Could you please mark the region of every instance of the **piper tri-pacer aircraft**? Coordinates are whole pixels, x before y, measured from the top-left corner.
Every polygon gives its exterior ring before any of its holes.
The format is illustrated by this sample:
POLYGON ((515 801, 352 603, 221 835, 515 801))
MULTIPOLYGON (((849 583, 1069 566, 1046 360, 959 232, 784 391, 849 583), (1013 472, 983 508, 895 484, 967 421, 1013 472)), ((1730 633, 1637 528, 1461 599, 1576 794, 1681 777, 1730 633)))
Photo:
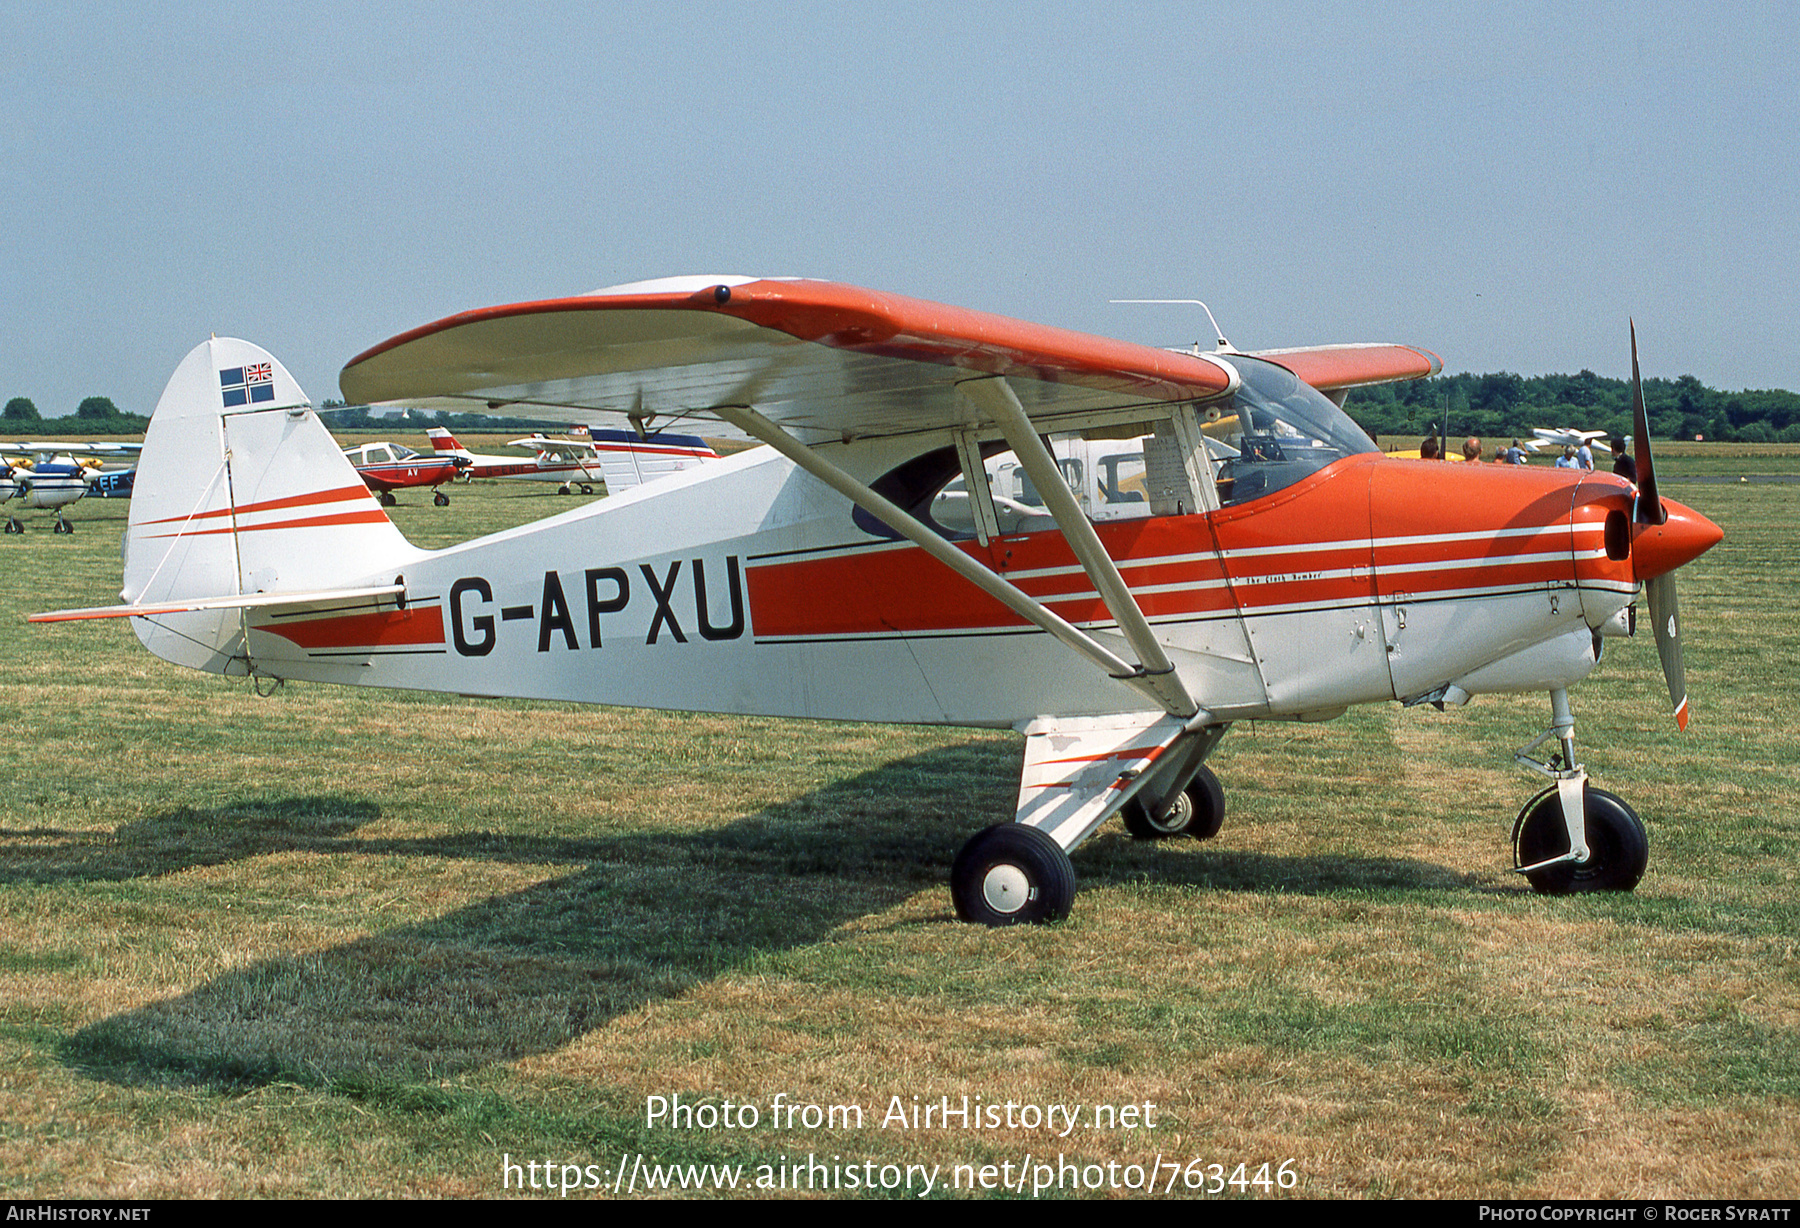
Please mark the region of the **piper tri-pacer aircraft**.
POLYGON ((780 716, 1017 727, 1027 738, 1015 820, 977 833, 955 859, 951 884, 958 914, 990 925, 1061 918, 1075 895, 1070 853, 1115 814, 1140 836, 1216 832, 1224 795, 1203 761, 1234 721, 1329 718, 1364 702, 1460 703, 1481 692, 1548 691, 1552 722, 1518 757, 1552 779, 1515 823, 1515 866, 1542 892, 1633 888, 1648 858, 1643 823, 1576 763, 1568 688, 1593 670, 1606 639, 1631 633, 1636 596, 1645 585, 1678 720, 1687 720, 1672 571, 1721 539, 1711 521, 1657 494, 1639 401, 1638 487, 1607 474, 1386 460, 1335 403, 1349 387, 1434 373, 1435 357, 1400 345, 1341 346, 1268 352, 1162 350, 814 280, 701 277, 634 284, 582 296, 466 312, 401 335, 354 358, 340 377, 348 401, 549 414, 711 421, 768 443, 542 522, 433 552, 409 545, 356 477, 282 365, 242 340, 205 341, 176 370, 150 424, 129 530, 122 606, 38 618, 129 617, 142 642, 168 661, 225 674, 780 716), (1045 437, 1138 440, 1146 473, 1142 515, 1092 521, 1082 514, 1045 437), (1010 450, 1043 500, 1044 514, 999 523, 983 459, 1010 450), (270 361, 277 396, 254 409, 220 400, 220 371, 270 361), (966 532, 933 519, 939 493, 959 480, 966 532))

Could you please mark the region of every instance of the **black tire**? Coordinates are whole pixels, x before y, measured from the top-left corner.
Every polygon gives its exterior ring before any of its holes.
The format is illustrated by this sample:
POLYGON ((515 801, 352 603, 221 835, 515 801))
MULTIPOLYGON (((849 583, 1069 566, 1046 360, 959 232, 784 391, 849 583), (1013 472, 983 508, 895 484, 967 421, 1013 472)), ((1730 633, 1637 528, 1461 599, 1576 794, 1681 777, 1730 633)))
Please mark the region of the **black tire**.
POLYGON ((1192 827, 1194 818, 1194 802, 1185 791, 1176 795, 1174 802, 1159 816, 1153 816, 1149 807, 1138 798, 1130 799, 1120 811, 1128 832, 1135 838, 1142 840, 1165 839, 1187 834, 1192 827))
POLYGON ((1226 804, 1224 791, 1221 783, 1211 769, 1203 765, 1184 791, 1192 803, 1193 818, 1188 830, 1196 840, 1209 840, 1218 835, 1224 821, 1226 804))
POLYGON ((1186 834, 1200 840, 1212 839, 1221 829, 1225 811, 1225 801, 1223 789, 1215 774, 1203 765, 1178 798, 1160 818, 1152 818, 1147 807, 1135 798, 1122 808, 1121 814, 1128 831, 1137 839, 1163 839, 1186 834))
POLYGON ((970 839, 956 857, 952 871, 952 890, 957 914, 962 920, 993 926, 1045 923, 1064 919, 1072 907, 1075 890, 1075 873, 1066 852, 1050 837, 1036 828, 1012 823, 990 827, 970 839))
POLYGON ((394 494, 390 491, 384 491, 379 494, 378 499, 381 506, 386 507, 397 506, 397 500, 394 494))
POLYGON ((448 506, 450 501, 447 495, 437 491, 434 495, 434 505, 441 507, 448 506))
POLYGON ((72 523, 61 520, 54 522, 53 533, 60 534, 72 534, 74 530, 72 523))
POLYGON ((580 485, 580 490, 583 495, 592 495, 593 489, 591 484, 584 483, 580 485))
MULTIPOLYGON (((1584 815, 1590 858, 1586 864, 1562 862, 1526 874, 1535 892, 1556 895, 1604 891, 1631 891, 1647 869, 1648 833, 1636 812, 1616 795, 1590 786, 1584 792, 1584 815)), ((1520 812, 1514 828, 1515 867, 1531 865, 1566 852, 1569 846, 1558 789, 1553 785, 1530 800, 1520 812)))
POLYGON ((8 535, 24 533, 24 527, 21 521, 14 517, 9 517, 6 522, 4 531, 8 535))

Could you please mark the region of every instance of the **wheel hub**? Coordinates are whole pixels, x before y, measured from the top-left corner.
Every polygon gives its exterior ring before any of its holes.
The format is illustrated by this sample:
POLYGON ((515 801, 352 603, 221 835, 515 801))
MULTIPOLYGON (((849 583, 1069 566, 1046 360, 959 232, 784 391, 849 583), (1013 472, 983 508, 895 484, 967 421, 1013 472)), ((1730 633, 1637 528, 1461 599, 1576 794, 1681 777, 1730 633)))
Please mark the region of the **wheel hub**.
POLYGON ((1153 826, 1163 833, 1174 835, 1185 831, 1192 822, 1194 815, 1194 806, 1190 797, 1184 792, 1179 792, 1160 818, 1152 820, 1153 826))
POLYGON ((1029 877, 1019 866, 1007 864, 993 866, 984 876, 982 892, 985 903, 996 912, 1009 915, 1016 912, 1028 903, 1032 895, 1029 877))

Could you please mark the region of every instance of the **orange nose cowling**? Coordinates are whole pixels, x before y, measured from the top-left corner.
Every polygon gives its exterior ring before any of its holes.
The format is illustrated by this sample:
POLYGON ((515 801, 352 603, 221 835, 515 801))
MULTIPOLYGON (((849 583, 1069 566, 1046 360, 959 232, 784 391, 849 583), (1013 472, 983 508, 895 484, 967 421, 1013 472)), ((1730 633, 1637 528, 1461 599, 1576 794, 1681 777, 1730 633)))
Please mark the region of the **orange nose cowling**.
POLYGON ((1669 516, 1665 524, 1659 525, 1634 525, 1631 549, 1633 570, 1638 581, 1643 582, 1667 573, 1698 557, 1722 540, 1723 532, 1717 525, 1701 514, 1672 500, 1663 499, 1662 504, 1669 516))

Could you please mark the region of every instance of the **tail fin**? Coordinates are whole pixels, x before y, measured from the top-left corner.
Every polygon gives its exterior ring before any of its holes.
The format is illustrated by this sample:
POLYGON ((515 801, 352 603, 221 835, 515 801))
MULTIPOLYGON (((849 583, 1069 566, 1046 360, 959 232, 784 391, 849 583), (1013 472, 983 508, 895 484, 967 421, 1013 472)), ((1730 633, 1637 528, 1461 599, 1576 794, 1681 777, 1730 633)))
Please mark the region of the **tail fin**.
POLYGON ((643 436, 626 430, 576 428, 589 438, 606 481, 608 492, 613 494, 720 457, 702 437, 661 432, 643 436))
POLYGON ((444 456, 467 456, 471 454, 461 445, 449 429, 441 427, 428 428, 427 435, 435 455, 444 456))
MULTIPOLYGON (((308 404, 306 396, 286 369, 267 352, 242 340, 215 338, 191 350, 171 378, 152 416, 139 464, 126 541, 123 600, 145 606, 183 599, 339 589, 375 582, 392 583, 396 570, 421 554, 395 528, 308 404)), ((209 609, 132 620, 141 641, 154 653, 178 664, 224 673, 248 672, 241 609, 209 609)))

